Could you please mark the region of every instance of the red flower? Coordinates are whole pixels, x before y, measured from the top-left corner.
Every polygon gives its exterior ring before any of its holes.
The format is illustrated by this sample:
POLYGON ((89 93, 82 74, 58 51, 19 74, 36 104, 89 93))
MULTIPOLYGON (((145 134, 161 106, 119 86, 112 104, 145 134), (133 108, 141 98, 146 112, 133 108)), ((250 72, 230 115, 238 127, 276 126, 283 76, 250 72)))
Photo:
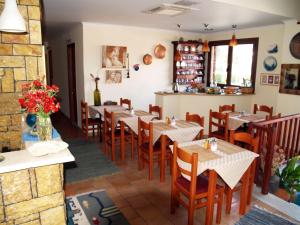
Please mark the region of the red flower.
POLYGON ((24 97, 23 99, 22 97, 20 100, 19 98, 19 104, 20 104, 22 109, 26 108, 25 101, 24 97))
POLYGON ((38 80, 34 80, 36 81, 33 81, 34 86, 39 87, 43 86, 42 85, 42 83, 38 80))

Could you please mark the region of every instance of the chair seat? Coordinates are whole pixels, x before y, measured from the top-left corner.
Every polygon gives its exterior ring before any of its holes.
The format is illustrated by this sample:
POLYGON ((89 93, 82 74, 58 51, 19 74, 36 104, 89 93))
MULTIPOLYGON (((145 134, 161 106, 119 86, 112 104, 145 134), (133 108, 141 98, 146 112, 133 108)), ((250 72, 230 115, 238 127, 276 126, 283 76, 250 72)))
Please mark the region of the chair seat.
MULTIPOLYGON (((196 194, 200 194, 203 193, 208 192, 208 178, 202 175, 200 175, 197 177, 196 190, 196 194)), ((188 193, 190 190, 190 181, 185 178, 182 176, 181 176, 177 178, 177 183, 180 184, 188 193)), ((216 186, 216 190, 224 188, 222 186, 217 184, 216 186)))
POLYGON ((211 132, 211 135, 209 136, 214 136, 219 138, 224 139, 224 131, 220 130, 215 131, 211 132))
MULTIPOLYGON (((153 152, 155 153, 159 153, 161 150, 161 145, 159 141, 157 142, 153 145, 153 152)), ((145 152, 148 152, 149 150, 149 143, 143 143, 141 146, 141 150, 145 152)))
MULTIPOLYGON (((100 118, 88 118, 88 125, 96 125, 101 124, 101 122, 100 118)), ((84 121, 83 119, 82 124, 85 124, 85 120, 84 121)))

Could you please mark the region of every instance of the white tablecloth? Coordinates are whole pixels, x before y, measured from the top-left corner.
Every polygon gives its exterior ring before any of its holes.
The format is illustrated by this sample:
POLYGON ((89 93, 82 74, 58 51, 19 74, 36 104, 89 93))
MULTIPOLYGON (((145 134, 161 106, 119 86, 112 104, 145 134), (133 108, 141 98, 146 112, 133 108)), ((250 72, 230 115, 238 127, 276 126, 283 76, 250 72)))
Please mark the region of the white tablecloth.
MULTIPOLYGON (((218 144, 218 150, 214 152, 216 154, 221 157, 219 158, 207 161, 198 162, 198 166, 197 175, 202 173, 208 169, 216 171, 228 185, 232 190, 238 182, 256 157, 260 156, 259 155, 250 151, 231 144, 227 142, 225 144, 223 140, 216 139, 218 144), (236 149, 238 148, 242 151, 235 153, 231 154, 227 154, 221 151, 224 146, 219 147, 220 143, 222 143, 228 148, 232 147, 236 149)), ((203 146, 204 140, 199 140, 201 141, 196 141, 179 144, 179 148, 180 147, 188 146, 197 144, 198 145, 203 146)), ((179 165, 186 170, 191 171, 191 167, 190 164, 185 163, 179 159, 178 161, 179 165)), ((201 156, 199 153, 198 160, 201 156)), ((184 176, 188 179, 191 178, 184 176)), ((173 148, 172 149, 173 152, 173 148)))
MULTIPOLYGON (((153 143, 154 143, 159 139, 161 135, 165 135, 169 137, 172 141, 176 141, 179 143, 190 141, 194 140, 194 139, 199 133, 199 132, 204 128, 199 125, 195 123, 189 123, 192 125, 189 127, 185 127, 183 128, 176 125, 176 124, 171 126, 176 129, 166 130, 156 129, 155 125, 154 124, 153 131, 153 143)), ((166 121, 158 120, 157 120, 152 123, 159 123, 164 122, 166 121)))
POLYGON ((140 118, 144 121, 148 123, 155 117, 157 116, 155 115, 150 115, 152 114, 146 115, 138 116, 134 114, 135 115, 131 115, 127 110, 126 113, 130 114, 130 117, 120 117, 115 120, 122 121, 136 134, 138 134, 138 118, 140 118))
POLYGON ((239 128, 241 126, 246 123, 257 122, 265 120, 265 116, 264 115, 254 114, 249 114, 241 115, 240 113, 234 112, 229 114, 229 130, 235 130, 239 128))
POLYGON ((125 107, 118 105, 110 105, 104 106, 105 105, 101 106, 89 106, 89 110, 90 116, 94 118, 98 116, 98 114, 101 114, 102 117, 104 117, 104 110, 105 108, 108 112, 117 111, 125 111, 126 109, 125 107))

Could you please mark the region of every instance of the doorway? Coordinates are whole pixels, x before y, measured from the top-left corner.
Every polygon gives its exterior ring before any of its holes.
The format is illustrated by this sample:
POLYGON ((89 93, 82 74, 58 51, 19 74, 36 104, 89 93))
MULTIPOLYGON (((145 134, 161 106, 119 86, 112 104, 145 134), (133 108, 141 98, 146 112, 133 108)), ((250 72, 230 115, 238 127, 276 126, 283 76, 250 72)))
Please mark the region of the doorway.
POLYGON ((68 79, 69 99, 69 103, 70 119, 73 124, 77 126, 77 102, 76 83, 76 71, 75 52, 75 43, 72 43, 67 45, 67 50, 68 70, 68 79))

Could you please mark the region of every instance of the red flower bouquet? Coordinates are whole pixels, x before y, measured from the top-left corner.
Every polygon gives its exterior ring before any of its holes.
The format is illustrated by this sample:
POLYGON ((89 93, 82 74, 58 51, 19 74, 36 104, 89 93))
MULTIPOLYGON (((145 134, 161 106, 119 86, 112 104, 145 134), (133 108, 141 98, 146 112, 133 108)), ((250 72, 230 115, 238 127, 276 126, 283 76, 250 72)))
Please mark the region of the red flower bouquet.
POLYGON ((28 113, 35 114, 42 117, 47 117, 53 113, 57 112, 60 109, 60 105, 57 101, 56 97, 55 97, 59 91, 58 87, 54 85, 50 86, 42 83, 38 80, 36 80, 31 83, 26 83, 28 84, 23 85, 22 89, 23 91, 23 98, 20 98, 19 101, 23 111, 27 111, 28 113))

